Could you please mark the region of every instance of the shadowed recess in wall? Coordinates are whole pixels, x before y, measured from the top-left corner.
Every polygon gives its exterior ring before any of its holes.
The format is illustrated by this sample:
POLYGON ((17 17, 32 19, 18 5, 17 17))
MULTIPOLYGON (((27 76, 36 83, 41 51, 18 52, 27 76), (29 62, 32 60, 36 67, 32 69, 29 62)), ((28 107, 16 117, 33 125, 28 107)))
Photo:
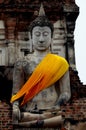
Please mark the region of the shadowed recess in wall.
POLYGON ((10 101, 11 94, 12 92, 11 93, 12 89, 12 79, 11 81, 12 75, 12 68, 11 68, 0 66, 0 100, 8 102, 10 101))

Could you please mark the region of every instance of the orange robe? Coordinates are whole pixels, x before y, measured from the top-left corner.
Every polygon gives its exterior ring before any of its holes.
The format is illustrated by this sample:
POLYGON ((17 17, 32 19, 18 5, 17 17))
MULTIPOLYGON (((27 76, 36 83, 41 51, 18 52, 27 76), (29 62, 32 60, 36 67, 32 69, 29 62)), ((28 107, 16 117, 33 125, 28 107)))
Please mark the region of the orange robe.
POLYGON ((66 60, 62 57, 58 56, 54 54, 50 54, 50 53, 46 55, 43 59, 37 66, 31 76, 27 81, 17 93, 18 94, 13 95, 11 99, 11 103, 15 101, 16 100, 17 100, 23 96, 24 96, 21 105, 23 105, 33 98, 34 96, 44 89, 55 83, 57 81, 63 76, 68 69, 69 66, 66 60))

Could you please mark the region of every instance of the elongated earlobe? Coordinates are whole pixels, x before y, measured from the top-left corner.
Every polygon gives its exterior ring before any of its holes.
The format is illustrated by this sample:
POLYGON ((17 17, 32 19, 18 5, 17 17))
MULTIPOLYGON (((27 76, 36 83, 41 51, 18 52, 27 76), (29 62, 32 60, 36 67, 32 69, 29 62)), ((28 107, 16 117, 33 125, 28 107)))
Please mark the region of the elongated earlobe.
POLYGON ((53 52, 53 38, 51 41, 50 48, 50 52, 53 52))
POLYGON ((33 51, 33 46, 32 42, 31 33, 29 31, 29 35, 30 47, 30 53, 34 52, 33 51))

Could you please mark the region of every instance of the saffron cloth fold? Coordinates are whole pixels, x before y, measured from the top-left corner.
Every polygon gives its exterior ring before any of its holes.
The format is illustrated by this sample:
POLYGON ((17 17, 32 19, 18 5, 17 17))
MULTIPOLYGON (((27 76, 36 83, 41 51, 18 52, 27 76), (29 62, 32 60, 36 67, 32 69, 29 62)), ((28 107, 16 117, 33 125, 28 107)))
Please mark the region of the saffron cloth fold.
POLYGON ((23 97, 23 99, 21 103, 21 105, 23 105, 33 98, 34 96, 44 89, 55 83, 57 81, 63 76, 68 69, 69 65, 65 59, 64 58, 54 54, 50 54, 50 53, 46 55, 43 59, 37 66, 34 70, 34 71, 30 77, 22 87, 17 93, 18 94, 13 95, 11 99, 11 103, 20 98, 23 97))

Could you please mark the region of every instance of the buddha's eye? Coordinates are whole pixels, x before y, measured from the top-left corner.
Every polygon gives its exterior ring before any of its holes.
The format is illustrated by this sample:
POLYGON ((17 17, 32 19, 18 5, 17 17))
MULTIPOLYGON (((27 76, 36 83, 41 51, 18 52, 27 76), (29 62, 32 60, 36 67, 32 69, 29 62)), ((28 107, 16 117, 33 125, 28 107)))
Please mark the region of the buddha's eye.
POLYGON ((49 33, 48 32, 44 32, 43 34, 44 36, 48 36, 49 33))
POLYGON ((40 32, 35 32, 35 34, 37 37, 40 36, 40 32))

